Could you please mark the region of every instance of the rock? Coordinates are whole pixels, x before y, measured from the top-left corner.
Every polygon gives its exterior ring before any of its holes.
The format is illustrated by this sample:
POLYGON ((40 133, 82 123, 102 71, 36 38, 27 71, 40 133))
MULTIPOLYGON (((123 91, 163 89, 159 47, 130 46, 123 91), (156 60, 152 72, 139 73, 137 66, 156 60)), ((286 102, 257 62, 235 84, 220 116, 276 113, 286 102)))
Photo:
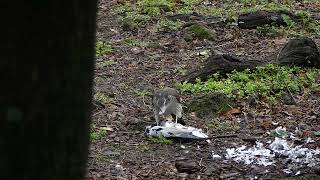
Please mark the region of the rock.
POLYGON ((194 173, 198 171, 200 171, 200 167, 198 163, 196 162, 198 161, 192 160, 178 160, 175 162, 175 166, 178 172, 181 173, 187 173, 189 174, 194 173))
POLYGON ((280 65, 293 65, 305 67, 315 67, 319 68, 320 66, 320 55, 318 47, 312 39, 303 37, 304 38, 299 38, 290 40, 284 47, 280 52, 276 62, 280 65))

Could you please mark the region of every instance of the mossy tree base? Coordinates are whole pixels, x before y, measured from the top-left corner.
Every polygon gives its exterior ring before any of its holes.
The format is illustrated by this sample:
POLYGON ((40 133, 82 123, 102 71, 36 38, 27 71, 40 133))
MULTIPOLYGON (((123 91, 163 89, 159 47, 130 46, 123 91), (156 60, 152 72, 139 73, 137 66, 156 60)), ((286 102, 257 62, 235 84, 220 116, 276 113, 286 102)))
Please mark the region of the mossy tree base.
POLYGON ((217 115, 218 113, 226 111, 232 107, 233 103, 233 101, 225 95, 221 93, 207 93, 209 94, 204 94, 199 96, 195 96, 187 106, 187 111, 190 112, 194 112, 200 117, 204 117, 210 115, 217 115))

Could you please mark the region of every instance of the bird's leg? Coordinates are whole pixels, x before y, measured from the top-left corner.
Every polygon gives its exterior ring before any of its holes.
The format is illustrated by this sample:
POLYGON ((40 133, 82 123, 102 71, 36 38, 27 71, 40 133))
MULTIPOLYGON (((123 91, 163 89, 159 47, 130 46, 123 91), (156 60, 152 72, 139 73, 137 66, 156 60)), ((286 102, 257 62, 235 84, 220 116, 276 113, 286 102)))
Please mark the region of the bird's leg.
POLYGON ((159 125, 159 112, 158 111, 154 109, 154 114, 157 125, 158 127, 159 125))
POLYGON ((175 117, 176 123, 177 125, 178 118, 177 114, 175 117))

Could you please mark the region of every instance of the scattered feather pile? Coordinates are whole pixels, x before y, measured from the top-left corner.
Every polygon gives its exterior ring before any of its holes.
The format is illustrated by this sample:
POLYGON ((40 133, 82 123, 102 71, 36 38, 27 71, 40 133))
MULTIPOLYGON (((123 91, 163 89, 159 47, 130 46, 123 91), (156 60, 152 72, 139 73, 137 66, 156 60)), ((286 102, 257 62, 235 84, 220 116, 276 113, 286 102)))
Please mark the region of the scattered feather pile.
POLYGON ((268 166, 272 164, 273 162, 272 158, 275 156, 271 151, 271 150, 264 148, 262 143, 258 143, 257 141, 256 146, 255 146, 251 148, 247 148, 246 146, 242 146, 238 148, 235 148, 227 149, 227 154, 225 155, 226 159, 232 159, 237 162, 242 162, 246 164, 247 165, 251 164, 255 164, 259 165, 268 166))
POLYGON ((152 126, 147 126, 145 130, 145 134, 151 136, 161 136, 169 138, 173 138, 190 139, 206 139, 209 137, 201 131, 203 130, 188 126, 184 126, 180 124, 167 121, 167 122, 162 123, 161 126, 156 126, 150 127, 152 126))
MULTIPOLYGON (((287 140, 276 137, 274 141, 270 144, 268 148, 265 148, 262 143, 257 142, 255 146, 250 148, 243 146, 236 148, 227 149, 227 154, 225 155, 226 159, 231 159, 237 162, 242 162, 248 165, 251 164, 255 164, 259 165, 268 166, 274 164, 276 155, 277 153, 277 157, 281 156, 282 157, 286 157, 286 162, 295 163, 302 165, 307 165, 308 167, 319 166, 320 164, 320 149, 317 148, 316 150, 302 147, 302 145, 297 146, 289 145, 287 140)), ((307 143, 311 141, 308 139, 307 143)))
MULTIPOLYGON (((293 145, 288 145, 288 141, 279 138, 275 138, 275 141, 269 146, 273 151, 274 152, 279 154, 285 157, 287 157, 287 162, 293 162, 306 165, 309 167, 314 167, 312 166, 320 165, 320 149, 317 148, 316 150, 311 149, 302 147, 302 145, 297 146, 293 147, 293 145)), ((306 143, 310 142, 310 139, 308 138, 306 143)))

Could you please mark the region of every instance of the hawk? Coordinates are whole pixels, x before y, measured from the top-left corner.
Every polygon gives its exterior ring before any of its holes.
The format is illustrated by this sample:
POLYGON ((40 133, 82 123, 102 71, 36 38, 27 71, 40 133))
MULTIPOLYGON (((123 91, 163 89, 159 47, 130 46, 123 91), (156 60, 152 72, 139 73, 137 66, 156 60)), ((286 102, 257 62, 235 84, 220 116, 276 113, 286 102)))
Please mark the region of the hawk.
POLYGON ((181 99, 177 90, 172 88, 168 87, 154 93, 152 101, 155 119, 158 126, 159 124, 159 120, 160 116, 164 116, 165 119, 169 119, 173 114, 175 117, 176 125, 178 121, 178 119, 182 117, 183 107, 182 109, 181 99))

